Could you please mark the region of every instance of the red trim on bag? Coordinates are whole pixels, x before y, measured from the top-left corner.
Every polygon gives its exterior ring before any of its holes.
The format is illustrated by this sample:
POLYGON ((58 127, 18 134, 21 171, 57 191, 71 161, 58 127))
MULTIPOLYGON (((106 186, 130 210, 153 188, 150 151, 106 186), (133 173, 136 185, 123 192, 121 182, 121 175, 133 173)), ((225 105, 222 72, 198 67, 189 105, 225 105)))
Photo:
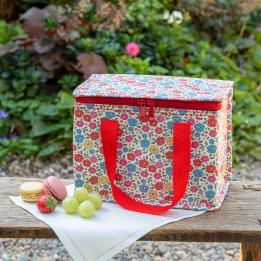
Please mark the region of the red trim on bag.
POLYGON ((107 97, 100 97, 88 96, 90 97, 85 96, 81 96, 79 97, 75 97, 75 101, 81 103, 100 104, 117 105, 136 106, 140 106, 141 103, 145 103, 145 106, 149 106, 151 100, 153 103, 153 107, 168 108, 180 109, 189 110, 200 110, 213 111, 217 111, 221 109, 222 103, 219 101, 195 101, 187 100, 189 101, 173 100, 160 99, 140 98, 129 98, 107 97))

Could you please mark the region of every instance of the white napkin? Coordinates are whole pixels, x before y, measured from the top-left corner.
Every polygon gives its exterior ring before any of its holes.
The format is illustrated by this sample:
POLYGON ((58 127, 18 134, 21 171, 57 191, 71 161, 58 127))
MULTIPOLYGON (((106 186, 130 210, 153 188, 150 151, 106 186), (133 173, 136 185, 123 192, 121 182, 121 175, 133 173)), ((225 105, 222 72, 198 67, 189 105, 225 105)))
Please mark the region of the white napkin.
MULTIPOLYGON (((55 232, 73 259, 77 261, 90 261, 95 260, 97 261, 106 260, 112 257, 123 249, 131 244, 150 231, 165 224, 187 218, 202 214, 205 211, 171 210, 163 215, 152 215, 134 212, 126 210, 113 203, 104 203, 102 209, 98 210, 93 218, 89 219, 81 218, 78 214, 72 215, 66 215, 61 206, 58 206, 52 214, 43 214, 38 211, 36 204, 23 202, 20 197, 10 196, 11 200, 17 205, 28 211, 37 218, 50 226, 55 232)), ((69 195, 73 194, 73 184, 67 186, 69 195)))

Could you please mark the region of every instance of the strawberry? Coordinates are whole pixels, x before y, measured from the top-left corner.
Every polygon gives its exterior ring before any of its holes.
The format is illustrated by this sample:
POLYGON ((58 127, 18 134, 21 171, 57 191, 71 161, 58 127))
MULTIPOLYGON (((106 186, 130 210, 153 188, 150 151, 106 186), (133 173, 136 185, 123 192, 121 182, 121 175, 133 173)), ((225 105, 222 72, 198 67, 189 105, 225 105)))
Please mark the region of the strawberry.
POLYGON ((54 210, 57 204, 57 202, 54 197, 46 195, 42 195, 42 196, 38 198, 37 202, 37 206, 40 212, 43 213, 52 213, 54 210))

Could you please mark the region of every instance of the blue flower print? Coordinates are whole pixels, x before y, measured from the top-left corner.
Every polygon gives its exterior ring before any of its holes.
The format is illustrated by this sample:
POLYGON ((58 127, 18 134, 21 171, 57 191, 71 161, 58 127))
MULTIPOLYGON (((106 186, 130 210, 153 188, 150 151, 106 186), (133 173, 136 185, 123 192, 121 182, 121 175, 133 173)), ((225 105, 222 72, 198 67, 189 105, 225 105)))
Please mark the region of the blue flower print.
POLYGON ((77 173, 79 174, 76 174, 76 178, 79 179, 81 178, 81 174, 77 173))
POLYGON ((124 147, 123 149, 123 153, 124 151, 125 153, 129 151, 128 147, 124 147))
POLYGON ((199 178, 196 177, 193 179, 194 183, 198 183, 199 182, 199 178))
POLYGON ((193 171, 194 176, 197 177, 201 177, 203 173, 203 171, 199 169, 197 169, 193 171))
POLYGON ((180 114, 178 115, 186 115, 187 113, 187 111, 185 110, 181 110, 177 112, 180 114))
POLYGON ((182 120, 183 119, 179 116, 172 116, 172 120, 175 122, 181 122, 182 120))
POLYGON ((208 190, 206 193, 207 198, 212 199, 214 198, 216 193, 214 192, 216 191, 208 190))
POLYGON ((81 179, 76 179, 75 182, 75 186, 78 187, 82 187, 84 185, 84 181, 81 179))
POLYGON ((76 134, 75 139, 77 143, 82 143, 84 140, 84 136, 82 135, 77 135, 76 134))
POLYGON ((209 185, 206 187, 210 190, 213 189, 213 185, 209 185))
POLYGON ((94 104, 86 104, 86 108, 89 109, 93 109, 94 108, 94 104))
POLYGON ((94 149, 91 149, 89 150, 90 154, 94 154, 94 149))
POLYGON ((203 132, 205 128, 206 127, 202 124, 200 123, 196 123, 198 124, 195 124, 195 130, 198 132, 203 132))
POLYGON ((149 188, 147 185, 143 184, 141 185, 140 185, 139 189, 140 187, 140 192, 146 192, 150 189, 149 188))
POLYGON ((136 171, 136 165, 132 164, 127 164, 127 168, 128 172, 132 172, 136 171))
POLYGON ((120 150, 117 151, 117 155, 118 157, 122 156, 123 152, 120 150))
POLYGON ((142 138, 145 139, 147 138, 147 134, 142 134, 142 138))
POLYGON ((115 117, 115 113, 113 112, 107 111, 109 112, 105 112, 105 114, 106 118, 111 119, 115 117))
POLYGON ((129 172, 127 174, 128 177, 132 177, 133 173, 129 172))
POLYGON ((104 162, 101 162, 100 164, 100 168, 103 170, 105 170, 105 166, 104 162))
POLYGON ((129 125, 133 127, 137 125, 137 120, 133 118, 129 118, 128 121, 129 125))
POLYGON ((211 153, 215 153, 217 149, 217 147, 215 145, 211 145, 207 147, 208 152, 211 153))
POLYGON ((143 148, 148 148, 150 145, 150 141, 148 140, 144 140, 146 139, 142 140, 141 141, 140 143, 143 148))
POLYGON ((104 184, 103 187, 104 189, 108 189, 108 184, 104 184))
POLYGON ((171 177, 173 174, 173 172, 172 167, 170 167, 166 169, 166 174, 171 177))
POLYGON ((214 144, 215 142, 215 140, 214 139, 210 139, 209 142, 210 144, 214 144))
POLYGON ((200 133, 198 132, 196 132, 195 135, 195 137, 200 137, 200 133))
POLYGON ((167 128, 171 130, 173 129, 173 121, 171 121, 167 123, 167 128))

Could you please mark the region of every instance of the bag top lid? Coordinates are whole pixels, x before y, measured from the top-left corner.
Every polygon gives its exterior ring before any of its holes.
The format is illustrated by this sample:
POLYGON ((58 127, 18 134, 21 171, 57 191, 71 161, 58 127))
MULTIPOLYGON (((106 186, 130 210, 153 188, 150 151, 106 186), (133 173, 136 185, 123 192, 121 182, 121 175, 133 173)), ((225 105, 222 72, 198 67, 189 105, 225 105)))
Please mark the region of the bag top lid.
POLYGON ((154 99, 198 101, 221 101, 228 96, 232 95, 233 82, 231 81, 207 79, 182 77, 164 76, 142 75, 106 74, 93 74, 84 82, 77 87, 73 93, 75 97, 106 97, 129 98, 141 98, 154 99))

